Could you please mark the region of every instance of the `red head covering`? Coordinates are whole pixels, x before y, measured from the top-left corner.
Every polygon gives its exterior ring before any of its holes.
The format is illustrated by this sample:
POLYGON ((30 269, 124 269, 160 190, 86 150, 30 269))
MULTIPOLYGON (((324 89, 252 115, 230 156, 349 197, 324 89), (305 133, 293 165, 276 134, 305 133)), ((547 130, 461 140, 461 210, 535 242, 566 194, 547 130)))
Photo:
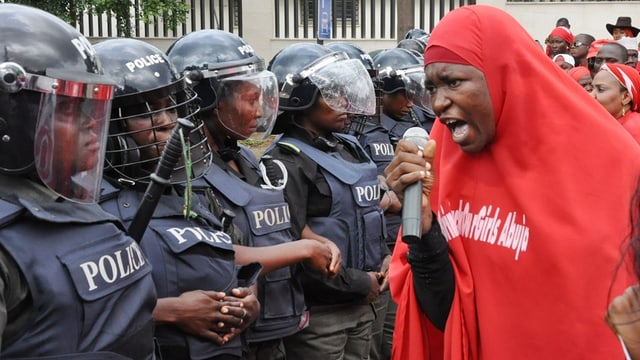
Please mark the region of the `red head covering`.
POLYGON ((581 66, 576 66, 578 67, 571 68, 567 73, 577 82, 583 77, 587 75, 591 76, 590 75, 590 73, 587 67, 581 66))
MULTIPOLYGON (((621 258, 621 245, 629 230, 630 200, 640 174, 640 148, 607 111, 584 91, 566 91, 577 84, 543 54, 524 28, 505 11, 489 6, 476 5, 457 8, 444 17, 432 32, 426 54, 433 47, 447 48, 484 73, 494 110, 496 133, 492 143, 479 153, 467 154, 453 141, 450 131, 437 120, 430 137, 438 142, 435 163, 435 186, 431 195, 431 205, 448 240, 450 256, 454 269, 456 290, 446 327, 444 345, 446 359, 555 359, 569 357, 573 359, 615 359, 623 356, 620 344, 603 320, 611 294, 619 294, 634 281, 633 273, 621 270, 615 277, 614 272, 621 258), (503 57, 504 44, 518 44, 519 50, 503 57)), ((410 297, 398 296, 400 281, 393 276, 400 273, 408 247, 399 240, 393 253, 391 285, 401 313, 411 304, 410 297)), ((400 317, 395 324, 414 320, 400 317)), ((425 61, 440 62, 432 57, 425 61)), ((397 347, 405 348, 401 340, 397 347)))
MULTIPOLYGON (((574 36, 570 30, 570 29, 563 26, 557 26, 559 27, 554 28, 548 36, 547 39, 551 37, 552 36, 556 36, 562 38, 568 45, 572 44, 574 40, 574 36)), ((546 54, 550 56, 550 48, 547 44, 546 49, 546 54)))
POLYGON ((627 65, 616 63, 606 63, 601 66, 600 71, 606 71, 613 75, 619 82, 622 86, 626 88, 629 93, 632 100, 632 110, 637 112, 640 107, 640 75, 637 70, 627 65))
POLYGON ((596 57, 599 50, 604 44, 611 42, 615 42, 615 40, 609 39, 599 39, 592 42, 589 48, 587 56, 587 59, 594 57, 596 57))
POLYGON ((555 36, 560 37, 564 40, 569 44, 573 43, 574 39, 574 36, 570 30, 571 29, 562 26, 558 26, 552 30, 548 37, 555 36))

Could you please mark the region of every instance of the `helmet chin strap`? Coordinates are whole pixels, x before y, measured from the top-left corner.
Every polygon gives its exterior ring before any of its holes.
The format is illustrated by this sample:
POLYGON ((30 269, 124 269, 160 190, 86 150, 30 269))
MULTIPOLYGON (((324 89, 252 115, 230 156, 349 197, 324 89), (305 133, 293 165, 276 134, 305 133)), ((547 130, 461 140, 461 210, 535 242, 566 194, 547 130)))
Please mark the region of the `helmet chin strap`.
POLYGON ((235 133, 220 121, 217 108, 213 108, 212 111, 211 118, 205 122, 208 131, 217 147, 217 151, 221 158, 226 162, 237 159, 240 150, 237 141, 234 137, 229 136, 226 132, 235 133), (224 128, 227 131, 220 131, 220 127, 224 128))

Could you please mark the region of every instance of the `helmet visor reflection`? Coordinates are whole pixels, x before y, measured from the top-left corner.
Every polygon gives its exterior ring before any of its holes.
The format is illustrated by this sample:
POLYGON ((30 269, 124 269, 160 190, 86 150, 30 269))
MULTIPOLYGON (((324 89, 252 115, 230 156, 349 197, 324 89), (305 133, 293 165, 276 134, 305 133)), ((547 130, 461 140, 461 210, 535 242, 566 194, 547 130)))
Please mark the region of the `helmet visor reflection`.
POLYGON ((425 75, 421 66, 413 68, 397 71, 401 78, 405 86, 407 98, 413 102, 415 106, 424 109, 431 109, 430 96, 425 87, 425 75))
POLYGON ((257 139, 264 139, 271 133, 277 116, 279 98, 278 93, 277 79, 273 73, 265 70, 258 73, 240 75, 227 78, 221 80, 218 91, 220 98, 217 108, 218 114, 221 124, 240 139, 252 138, 257 139))
POLYGON ((361 62, 355 59, 348 59, 331 63, 326 66, 319 69, 308 75, 309 81, 310 79, 319 90, 324 100, 329 106, 335 110, 349 113, 371 115, 375 114, 375 94, 373 84, 369 74, 361 62))
POLYGON ((34 148, 36 171, 45 185, 64 198, 73 201, 83 203, 96 203, 99 197, 106 141, 111 104, 110 99, 92 99, 60 95, 53 93, 47 93, 42 95, 35 137, 34 148))

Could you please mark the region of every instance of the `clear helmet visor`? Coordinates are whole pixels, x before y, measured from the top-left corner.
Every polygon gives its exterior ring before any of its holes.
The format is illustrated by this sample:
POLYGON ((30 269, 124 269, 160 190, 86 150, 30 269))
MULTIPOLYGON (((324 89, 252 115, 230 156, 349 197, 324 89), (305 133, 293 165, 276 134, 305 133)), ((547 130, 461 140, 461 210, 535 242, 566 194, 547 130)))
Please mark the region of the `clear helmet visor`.
POLYGON ((405 86, 406 97, 415 104, 414 105, 424 110, 431 110, 430 96, 425 86, 425 75, 423 70, 420 66, 415 68, 401 70, 397 72, 400 76, 405 86))
POLYGON ((183 150, 170 179, 171 184, 181 184, 204 175, 210 164, 210 150, 207 144, 203 122, 192 115, 199 109, 195 103, 196 95, 190 88, 184 88, 182 79, 174 84, 141 94, 135 94, 131 96, 136 102, 127 103, 126 96, 116 97, 113 104, 117 114, 111 117, 112 128, 109 135, 106 164, 110 176, 117 176, 119 181, 128 180, 138 183, 149 183, 151 174, 155 171, 166 145, 178 123, 179 115, 195 124, 188 137, 184 136, 183 150))
POLYGON ((219 98, 216 110, 220 123, 240 140, 251 138, 258 140, 268 137, 272 131, 278 111, 278 104, 279 100, 277 78, 272 72, 266 70, 256 73, 246 74, 225 78, 220 81, 217 93, 219 98))
POLYGON ((42 95, 34 141, 35 167, 40 178, 46 186, 64 198, 73 201, 81 203, 95 203, 99 199, 103 165, 111 104, 110 98, 86 98, 60 95, 55 93, 46 93, 42 95))
POLYGON ((325 102, 334 110, 348 113, 370 115, 375 114, 375 94, 373 84, 370 76, 366 69, 360 61, 356 59, 347 59, 331 63, 314 71, 308 75, 308 79, 318 88, 325 102))

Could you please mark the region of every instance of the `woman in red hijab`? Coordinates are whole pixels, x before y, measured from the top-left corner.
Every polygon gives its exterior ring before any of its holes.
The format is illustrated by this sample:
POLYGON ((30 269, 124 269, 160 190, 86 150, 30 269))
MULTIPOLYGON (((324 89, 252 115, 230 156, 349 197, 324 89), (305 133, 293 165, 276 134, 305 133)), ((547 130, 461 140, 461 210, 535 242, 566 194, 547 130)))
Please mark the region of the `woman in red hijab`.
POLYGON ((619 121, 622 126, 631 134, 640 145, 640 75, 636 69, 629 66, 617 63, 604 63, 593 80, 593 89, 591 92, 592 96, 615 118, 619 121))
POLYGON ((589 93, 591 92, 593 88, 592 83, 592 79, 591 74, 587 67, 583 66, 577 66, 567 71, 568 75, 572 78, 589 93))
MULTIPOLYGON (((399 143, 394 159, 387 169, 388 183, 400 195, 409 183, 435 176, 433 189, 423 180, 423 201, 436 215, 449 247, 449 255, 455 277, 455 290, 442 342, 436 342, 437 334, 417 309, 412 276, 407 259, 407 245, 398 240, 390 270, 392 294, 398 303, 396 326, 404 336, 394 338, 394 359, 414 359, 412 351, 427 353, 443 345, 445 359, 620 359, 623 355, 619 342, 610 332, 603 319, 612 294, 619 294, 635 280, 633 274, 623 269, 617 271, 624 239, 628 233, 630 200, 640 174, 640 149, 633 140, 587 92, 566 89, 579 89, 575 82, 538 50, 534 41, 516 20, 502 10, 488 6, 476 5, 455 9, 443 18, 432 32, 425 55, 425 72, 433 109, 438 117, 423 155, 414 144, 404 140, 399 143), (500 55, 505 43, 518 44, 522 48, 510 58, 500 55), (424 345, 419 337, 429 337, 435 340, 424 345), (433 172, 428 161, 433 158, 433 172)), ((432 212, 423 211, 423 231, 427 236, 432 212)))
POLYGON ((567 27, 559 26, 554 28, 545 41, 546 45, 546 52, 548 57, 553 58, 555 55, 567 53, 571 44, 572 44, 574 40, 574 36, 571 31, 567 27))

